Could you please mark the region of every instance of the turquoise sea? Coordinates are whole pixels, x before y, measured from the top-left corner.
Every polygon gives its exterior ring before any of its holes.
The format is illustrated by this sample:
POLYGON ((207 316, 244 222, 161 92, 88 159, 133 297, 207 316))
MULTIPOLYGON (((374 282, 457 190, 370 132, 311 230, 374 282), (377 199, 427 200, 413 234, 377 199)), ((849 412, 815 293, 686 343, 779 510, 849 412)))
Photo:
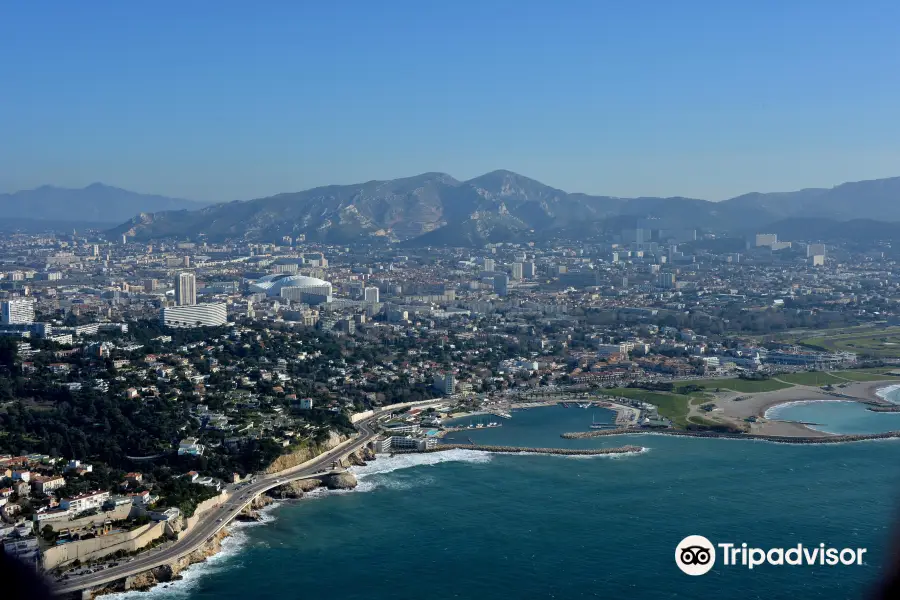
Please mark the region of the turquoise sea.
POLYGON ((239 526, 221 554, 186 571, 184 580, 144 593, 122 597, 197 600, 258 598, 400 599, 422 597, 432 600, 505 598, 540 599, 592 598, 679 599, 860 598, 879 577, 900 496, 900 440, 830 445, 787 445, 762 442, 647 435, 568 441, 558 437, 562 431, 587 430, 592 420, 610 419, 609 411, 553 407, 518 411, 499 428, 461 432, 456 438, 499 444, 590 447, 635 444, 647 448, 643 453, 619 457, 565 457, 546 455, 495 455, 461 450, 381 459, 357 470, 361 482, 357 491, 325 494, 269 509, 266 525, 239 526), (824 544, 868 548, 865 565, 848 567, 716 567, 705 576, 691 577, 679 572, 673 559, 677 542, 694 533, 714 541, 768 547, 824 544))
MULTIPOLYGON (((877 433, 900 430, 900 413, 881 413, 868 410, 867 405, 851 401, 817 401, 797 402, 776 406, 766 411, 766 416, 771 419, 798 421, 810 424, 809 427, 830 433, 843 434, 877 433)), ((881 391, 883 399, 900 405, 900 387, 892 386, 881 391)))

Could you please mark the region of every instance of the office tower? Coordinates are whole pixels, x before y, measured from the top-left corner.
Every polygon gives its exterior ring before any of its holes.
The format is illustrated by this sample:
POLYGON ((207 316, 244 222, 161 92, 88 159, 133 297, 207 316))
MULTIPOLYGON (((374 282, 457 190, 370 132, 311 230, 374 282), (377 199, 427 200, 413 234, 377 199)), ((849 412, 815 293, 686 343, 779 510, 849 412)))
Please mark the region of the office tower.
POLYGON ((523 264, 522 273, 524 278, 534 278, 536 274, 536 267, 534 262, 525 262, 523 264))
POLYGON ((364 301, 368 303, 379 303, 379 289, 376 287, 365 287, 364 290, 364 301))
POLYGON ((175 301, 178 306, 189 306, 196 305, 196 279, 194 273, 183 272, 178 275, 175 284, 175 301))
POLYGON ((482 266, 482 270, 485 271, 491 272, 495 270, 495 262, 493 259, 485 258, 484 257, 482 266))

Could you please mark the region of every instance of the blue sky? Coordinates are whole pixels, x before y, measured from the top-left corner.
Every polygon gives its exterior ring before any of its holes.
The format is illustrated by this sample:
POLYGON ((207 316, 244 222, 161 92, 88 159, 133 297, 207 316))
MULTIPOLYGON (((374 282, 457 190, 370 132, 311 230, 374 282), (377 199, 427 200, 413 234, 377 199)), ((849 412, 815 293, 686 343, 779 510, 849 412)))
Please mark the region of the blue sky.
POLYGON ((207 200, 244 199, 317 186, 445 171, 463 180, 497 168, 510 169, 569 191, 617 195, 684 195, 717 200, 749 191, 771 191, 835 185, 844 181, 900 175, 900 3, 784 0, 651 2, 488 0, 421 1, 247 2, 192 0, 188 2, 34 2, 5 2, 0 17, 0 192, 48 184, 80 186, 99 181, 140 191, 207 200))

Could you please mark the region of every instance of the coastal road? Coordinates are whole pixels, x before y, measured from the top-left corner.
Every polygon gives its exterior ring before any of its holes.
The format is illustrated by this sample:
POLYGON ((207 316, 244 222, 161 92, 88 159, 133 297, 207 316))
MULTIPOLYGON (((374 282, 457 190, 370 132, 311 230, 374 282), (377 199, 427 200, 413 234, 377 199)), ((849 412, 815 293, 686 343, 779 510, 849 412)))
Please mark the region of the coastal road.
POLYGON ((229 523, 254 497, 289 481, 318 474, 329 469, 334 461, 358 450, 374 438, 376 434, 375 423, 380 413, 356 424, 359 434, 350 444, 336 448, 319 456, 309 463, 271 475, 260 475, 254 483, 233 491, 227 501, 203 514, 195 526, 175 542, 162 548, 139 554, 130 562, 98 572, 72 577, 56 585, 55 592, 59 595, 68 594, 104 585, 174 561, 196 550, 229 523))

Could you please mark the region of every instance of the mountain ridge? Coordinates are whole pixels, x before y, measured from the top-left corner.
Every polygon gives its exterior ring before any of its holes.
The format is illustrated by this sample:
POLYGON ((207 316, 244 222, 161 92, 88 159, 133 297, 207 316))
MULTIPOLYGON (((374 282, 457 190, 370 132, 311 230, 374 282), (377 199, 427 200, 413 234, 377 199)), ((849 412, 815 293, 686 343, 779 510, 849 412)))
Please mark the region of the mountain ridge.
POLYGON ((196 209, 203 207, 206 203, 154 194, 143 194, 96 182, 82 188, 69 188, 51 185, 44 185, 31 189, 8 193, 0 193, 0 219, 14 219, 38 221, 63 221, 117 224, 142 212, 156 212, 169 210, 196 209))
MULTIPOLYGON (((689 228, 745 234, 785 220, 817 217, 838 221, 865 220, 884 222, 900 221, 900 177, 844 183, 830 188, 806 188, 792 192, 753 192, 717 202, 680 196, 627 198, 567 192, 502 168, 464 181, 443 172, 429 172, 407 177, 343 185, 335 184, 248 200, 172 210, 140 211, 109 231, 116 236, 125 233, 137 239, 204 237, 212 241, 237 238, 262 241, 280 241, 283 237, 304 235, 309 240, 338 243, 380 239, 408 244, 477 245, 492 241, 513 241, 527 235, 551 235, 559 231, 583 236, 644 218, 657 219, 658 228, 689 228)), ((820 227, 811 227, 810 232, 825 230, 820 227)))

